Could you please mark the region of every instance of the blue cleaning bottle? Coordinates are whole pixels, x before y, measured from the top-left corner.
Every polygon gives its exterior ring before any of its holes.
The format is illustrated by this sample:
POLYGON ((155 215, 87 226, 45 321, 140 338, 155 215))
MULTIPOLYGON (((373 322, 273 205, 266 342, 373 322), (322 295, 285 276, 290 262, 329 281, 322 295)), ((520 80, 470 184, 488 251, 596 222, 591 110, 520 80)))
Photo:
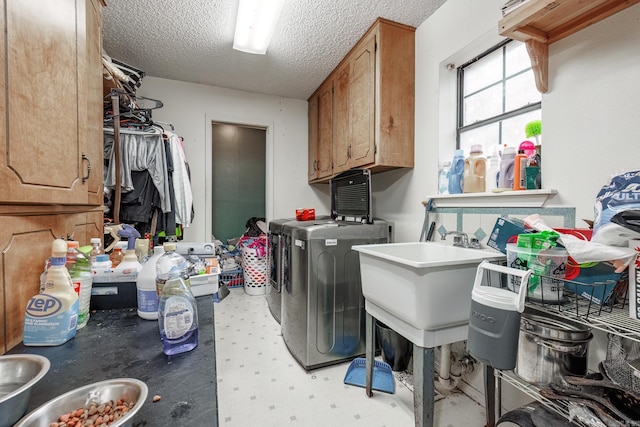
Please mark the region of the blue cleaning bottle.
POLYGON ((463 182, 464 168, 465 158, 464 154, 464 150, 458 148, 455 152, 453 159, 451 163, 450 176, 449 180, 448 185, 449 194, 459 194, 463 193, 464 184, 463 182))

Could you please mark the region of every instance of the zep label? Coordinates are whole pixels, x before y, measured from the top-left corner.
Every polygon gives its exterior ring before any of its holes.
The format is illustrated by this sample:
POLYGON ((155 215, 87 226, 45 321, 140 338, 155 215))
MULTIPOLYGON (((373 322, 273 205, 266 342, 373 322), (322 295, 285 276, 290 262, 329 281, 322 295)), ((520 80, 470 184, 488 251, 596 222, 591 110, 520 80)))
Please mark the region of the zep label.
POLYGON ((38 294, 31 298, 28 303, 25 312, 23 340, 24 345, 29 346, 36 346, 59 345, 74 337, 77 329, 79 301, 76 297, 71 305, 54 296, 47 294, 38 294))
POLYGON ((62 302, 56 297, 46 294, 40 294, 31 298, 27 306, 26 313, 31 316, 36 317, 44 317, 56 315, 62 308, 62 302))

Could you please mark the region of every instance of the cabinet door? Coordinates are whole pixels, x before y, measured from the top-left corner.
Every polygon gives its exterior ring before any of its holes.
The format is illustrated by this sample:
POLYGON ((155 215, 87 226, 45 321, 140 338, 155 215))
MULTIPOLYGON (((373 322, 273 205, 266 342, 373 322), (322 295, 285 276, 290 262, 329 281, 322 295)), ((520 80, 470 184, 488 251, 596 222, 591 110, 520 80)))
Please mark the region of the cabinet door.
POLYGON ((40 1, 6 0, 5 28, 6 32, 6 98, 7 134, 0 149, 0 201, 7 202, 82 204, 87 203, 87 185, 81 181, 86 169, 81 161, 83 144, 80 140, 79 113, 86 114, 84 106, 79 110, 79 94, 78 77, 82 70, 78 58, 82 56, 79 47, 82 37, 77 37, 77 31, 85 30, 84 0, 77 0, 83 3, 77 8, 76 0, 40 1))
POLYGON ((77 6, 85 6, 85 12, 79 16, 85 16, 85 30, 81 29, 81 19, 78 23, 79 57, 79 111, 80 125, 81 171, 84 175, 88 194, 88 205, 101 205, 103 201, 103 135, 102 128, 103 110, 102 39, 102 6, 98 4, 96 0, 88 0, 83 4, 81 0, 77 6), (83 46, 79 43, 85 35, 83 46))
POLYGON ((2 259, 0 263, 0 353, 4 353, 22 341, 25 308, 29 299, 39 292, 39 282, 46 258, 51 255, 51 242, 58 237, 69 237, 79 241, 81 245, 88 244, 91 237, 103 237, 102 213, 100 209, 86 212, 59 212, 54 214, 32 211, 12 214, 11 212, 0 212, 0 251, 2 259))
POLYGON ((349 82, 349 124, 350 158, 349 167, 354 168, 374 162, 375 158, 375 57, 376 36, 374 32, 352 53, 351 76, 349 82))
POLYGON ((334 173, 339 173, 348 169, 349 153, 349 85, 350 67, 351 63, 347 62, 335 74, 333 89, 333 111, 334 115, 333 124, 333 151, 334 173))
POLYGON ((321 89, 318 94, 318 178, 322 178, 330 176, 333 171, 332 157, 333 143, 333 129, 332 124, 333 116, 332 85, 329 80, 321 89))
POLYGON ((308 180, 311 181, 315 180, 318 176, 317 171, 318 136, 318 97, 314 94, 308 101, 308 180))

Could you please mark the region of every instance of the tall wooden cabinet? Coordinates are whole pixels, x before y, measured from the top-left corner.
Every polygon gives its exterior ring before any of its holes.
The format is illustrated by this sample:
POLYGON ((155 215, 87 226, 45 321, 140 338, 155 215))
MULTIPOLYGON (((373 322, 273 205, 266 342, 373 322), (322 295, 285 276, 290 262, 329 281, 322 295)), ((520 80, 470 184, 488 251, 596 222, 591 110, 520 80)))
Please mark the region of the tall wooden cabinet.
POLYGON ((102 200, 103 196, 102 169, 102 4, 100 0, 59 0, 54 2, 40 1, 2 0, 0 14, 4 31, 0 33, 0 54, 3 58, 0 77, 4 84, 0 92, 0 310, 0 353, 4 353, 21 341, 24 312, 28 299, 38 292, 43 262, 50 254, 51 241, 57 237, 71 237, 85 244, 92 237, 102 236, 102 200))
POLYGON ((330 174, 309 173, 309 182, 323 182, 340 172, 355 168, 367 168, 377 172, 402 167, 413 167, 414 161, 415 37, 415 28, 379 18, 310 98, 309 103, 309 153, 310 159, 319 153, 321 137, 311 138, 315 131, 322 135, 320 123, 321 116, 314 106, 321 94, 326 94, 331 87, 332 103, 331 126, 323 126, 325 132, 331 132, 331 137, 325 136, 324 141, 332 140, 331 158, 333 167, 330 174))
POLYGON ((332 157, 332 145, 333 137, 331 128, 332 124, 333 109, 332 102, 332 84, 325 84, 315 93, 309 101, 309 105, 308 109, 309 119, 309 180, 321 179, 330 176, 333 170, 332 157))

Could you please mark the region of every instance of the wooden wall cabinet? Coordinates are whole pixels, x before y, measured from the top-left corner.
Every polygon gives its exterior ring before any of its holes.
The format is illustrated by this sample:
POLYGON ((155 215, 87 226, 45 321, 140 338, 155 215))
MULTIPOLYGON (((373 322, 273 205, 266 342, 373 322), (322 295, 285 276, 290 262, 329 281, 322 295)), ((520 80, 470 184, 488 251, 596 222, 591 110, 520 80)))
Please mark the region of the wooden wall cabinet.
POLYGON ((5 83, 0 106, 2 141, 0 152, 0 203, 102 204, 102 71, 101 46, 101 6, 90 0, 64 0, 52 2, 5 0, 6 17, 2 20, 7 32, 3 32, 2 52, 3 62, 2 79, 5 83))
POLYGON ((331 82, 327 82, 317 90, 309 100, 308 114, 309 114, 309 181, 330 177, 333 171, 332 156, 332 143, 333 139, 332 128, 332 118, 333 114, 332 97, 332 87, 331 82))
POLYGON ((553 43, 640 2, 640 0, 530 0, 516 8, 499 21, 499 34, 506 37, 525 42, 531 61, 537 88, 541 93, 546 93, 548 89, 548 46, 553 43))
POLYGON ((38 2, 18 0, 0 0, 0 20, 5 30, 0 33, 0 55, 3 60, 0 69, 0 79, 4 82, 0 95, 0 355, 22 341, 22 324, 28 299, 37 293, 44 260, 50 255, 51 241, 57 237, 71 237, 86 245, 92 237, 103 237, 103 225, 102 48, 102 0, 60 0, 53 2, 38 2))
POLYGON ((324 182, 339 173, 354 168, 370 168, 374 173, 401 167, 414 167, 415 33, 414 28, 379 18, 311 97, 309 101, 309 123, 310 135, 309 144, 310 166, 312 156, 320 151, 322 137, 312 138, 316 131, 321 135, 320 114, 315 105, 321 93, 326 94, 331 86, 332 103, 331 126, 325 126, 326 132, 330 129, 332 145, 331 156, 333 168, 330 174, 321 176, 309 170, 309 182, 324 182))

